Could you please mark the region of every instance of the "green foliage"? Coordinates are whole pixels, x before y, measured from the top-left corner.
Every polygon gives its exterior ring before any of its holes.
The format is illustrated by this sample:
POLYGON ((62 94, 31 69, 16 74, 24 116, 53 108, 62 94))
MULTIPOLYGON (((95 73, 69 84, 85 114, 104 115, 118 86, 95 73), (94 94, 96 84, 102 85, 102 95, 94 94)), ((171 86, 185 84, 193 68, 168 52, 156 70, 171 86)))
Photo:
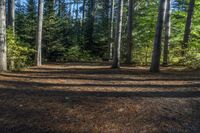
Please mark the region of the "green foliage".
POLYGON ((34 53, 34 50, 27 46, 26 46, 19 41, 18 42, 18 38, 17 36, 13 34, 12 29, 8 29, 7 32, 7 41, 8 51, 7 49, 8 53, 8 66, 10 70, 19 70, 19 69, 27 66, 32 64, 33 63, 31 59, 31 57, 34 53))
POLYGON ((83 61, 94 61, 99 59, 95 57, 95 58, 91 56, 90 52, 82 49, 82 48, 77 45, 73 46, 72 46, 69 48, 68 49, 65 55, 65 60, 68 61, 72 62, 83 61))
POLYGON ((200 52, 191 50, 189 50, 186 55, 185 57, 185 61, 184 65, 188 67, 188 68, 195 69, 200 69, 200 52))
MULTIPOLYGON (((43 59, 48 62, 75 61, 87 61, 101 58, 101 60, 105 60, 109 59, 109 43, 115 41, 110 39, 110 6, 107 0, 95 0, 91 3, 93 1, 85 0, 85 9, 80 5, 77 6, 77 0, 64 1, 45 0, 44 10, 43 33, 42 43, 43 59), (82 18, 83 8, 85 12, 83 20, 82 18)), ((185 51, 186 55, 182 57, 181 50, 182 52, 181 45, 183 40, 189 0, 172 0, 171 29, 171 33, 169 53, 169 65, 185 65, 194 68, 199 68, 199 63, 200 43, 200 13, 198 12, 200 9, 200 2, 196 0, 195 10, 192 22, 192 29, 189 44, 188 43, 189 48, 185 51)), ((133 63, 140 65, 149 65, 151 62, 151 58, 157 20, 159 0, 150 0, 148 5, 146 0, 134 0, 133 23, 133 63)), ((16 33, 18 37, 15 42, 18 42, 16 46, 22 46, 34 48, 35 47, 37 16, 37 2, 34 0, 27 0, 26 4, 19 4, 20 2, 16 2, 17 6, 16 11, 16 33)), ((122 61, 124 61, 126 53, 127 31, 128 1, 125 0, 122 30, 122 38, 121 53, 122 61)), ((115 9, 115 19, 116 19, 118 2, 116 2, 115 9)), ((162 46, 164 41, 164 31, 163 33, 162 46)), ((34 56, 32 56, 30 60, 33 60, 34 56)), ((116 22, 114 22, 114 28, 116 22)), ((162 57, 161 62, 162 64, 162 57)))
POLYGON ((18 36, 21 42, 28 44, 33 48, 35 47, 36 32, 37 22, 36 2, 35 0, 34 0, 26 0, 28 1, 24 4, 21 4, 21 3, 17 1, 18 3, 16 5, 16 17, 15 21, 16 25, 16 33, 18 36))

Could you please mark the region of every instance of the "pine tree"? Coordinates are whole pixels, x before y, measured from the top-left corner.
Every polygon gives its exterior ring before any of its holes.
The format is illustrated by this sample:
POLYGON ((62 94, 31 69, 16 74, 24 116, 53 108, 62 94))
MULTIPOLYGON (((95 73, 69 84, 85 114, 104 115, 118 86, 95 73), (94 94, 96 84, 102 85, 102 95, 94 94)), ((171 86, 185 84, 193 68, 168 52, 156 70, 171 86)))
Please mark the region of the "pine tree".
POLYGON ((13 34, 15 31, 15 0, 8 0, 8 21, 7 24, 9 28, 10 26, 13 30, 13 34))
POLYGON ((110 20, 111 18, 110 23, 110 40, 111 38, 109 48, 110 48, 109 52, 110 54, 109 53, 110 56, 110 60, 114 59, 113 58, 113 47, 114 33, 114 15, 115 11, 114 13, 115 9, 114 10, 115 6, 115 0, 111 0, 110 4, 111 3, 110 20))
POLYGON ((118 15, 117 19, 116 32, 115 41, 114 54, 112 68, 119 68, 120 66, 120 58, 121 42, 121 38, 122 24, 123 8, 123 0, 119 0, 118 15))
POLYGON ((24 15, 26 15, 25 18, 24 26, 25 32, 23 33, 19 33, 23 35, 24 35, 25 43, 27 43, 33 47, 35 47, 36 34, 37 24, 37 18, 36 13, 37 15, 36 8, 36 4, 35 0, 28 0, 26 7, 27 6, 26 12, 25 10, 24 15))
POLYGON ((184 56, 185 52, 185 49, 188 48, 188 44, 190 36, 192 23, 192 19, 194 11, 195 1, 196 0, 190 0, 188 11, 187 19, 186 22, 184 35, 182 47, 183 51, 182 53, 184 56))
POLYGON ((94 14, 95 0, 89 0, 88 5, 88 11, 86 24, 85 37, 85 45, 87 46, 85 46, 87 50, 91 50, 92 52, 92 45, 94 45, 93 37, 94 27, 94 14))
POLYGON ((129 0, 128 15, 128 26, 127 30, 128 28, 127 35, 127 48, 126 59, 126 63, 129 64, 132 62, 132 47, 133 43, 132 41, 132 37, 133 25, 132 27, 133 23, 133 0, 129 0))
POLYGON ((158 15, 158 19, 157 24, 155 37, 154 44, 153 52, 152 56, 152 60, 150 70, 152 72, 158 72, 160 71, 159 66, 160 68, 160 64, 161 48, 161 42, 162 34, 163 24, 165 7, 165 0, 160 0, 159 10, 158 13, 159 11, 158 15))
POLYGON ((6 71, 7 69, 7 53, 6 38, 6 15, 5 10, 6 12, 5 8, 6 6, 6 2, 5 0, 1 0, 0 3, 0 71, 6 71))
POLYGON ((37 49, 36 58, 36 64, 37 66, 41 66, 42 64, 42 31, 43 27, 42 29, 43 25, 43 14, 44 4, 43 0, 38 0, 38 16, 37 29, 36 44, 37 49))
POLYGON ((170 14, 171 4, 171 0, 166 0, 166 4, 165 19, 165 40, 164 44, 163 57, 163 65, 166 66, 168 65, 168 58, 170 42, 170 29, 171 27, 170 22, 171 24, 170 19, 170 14))

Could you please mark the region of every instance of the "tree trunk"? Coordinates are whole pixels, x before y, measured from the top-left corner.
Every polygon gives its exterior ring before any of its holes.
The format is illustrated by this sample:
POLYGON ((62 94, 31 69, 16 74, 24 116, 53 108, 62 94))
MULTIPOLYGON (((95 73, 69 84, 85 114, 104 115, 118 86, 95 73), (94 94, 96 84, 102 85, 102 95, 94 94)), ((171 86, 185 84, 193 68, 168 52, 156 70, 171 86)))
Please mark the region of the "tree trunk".
POLYGON ((6 39, 6 9, 5 11, 6 5, 6 0, 1 0, 0 3, 0 71, 6 71, 7 69, 7 54, 6 39))
POLYGON ((62 10, 62 4, 64 4, 60 1, 62 0, 58 0, 58 16, 61 17, 62 15, 61 16, 62 12, 61 14, 62 10))
POLYGON ((110 40, 111 38, 109 49, 110 47, 109 53, 110 51, 110 60, 114 59, 113 58, 113 47, 114 33, 114 15, 115 1, 113 0, 111 0, 111 10, 110 15, 111 19, 111 23, 110 27, 111 25, 110 30, 110 40))
POLYGON ((76 5, 76 11, 75 9, 76 13, 76 23, 78 21, 79 9, 79 2, 77 1, 73 4, 76 5))
POLYGON ((8 23, 7 23, 9 28, 10 27, 11 27, 13 31, 14 34, 15 30, 15 0, 8 0, 8 23))
POLYGON ((183 53, 182 52, 183 56, 185 53, 185 49, 189 48, 188 47, 188 44, 190 36, 192 23, 192 19, 194 11, 195 0, 190 0, 189 9, 188 10, 187 21, 186 22, 184 35, 182 47, 183 53))
POLYGON ((131 64, 132 60, 132 44, 133 46, 132 39, 132 32, 133 18, 133 0, 129 0, 128 15, 128 26, 127 31, 128 29, 127 34, 127 49, 126 58, 126 62, 127 64, 131 64))
POLYGON ((168 64, 168 56, 169 52, 170 40, 170 29, 171 25, 169 24, 171 24, 170 19, 171 11, 170 13, 171 4, 171 0, 167 0, 166 3, 165 18, 165 40, 164 44, 163 57, 163 66, 167 66, 168 64))
POLYGON ((158 17, 156 32, 155 36, 154 45, 152 57, 152 60, 150 70, 152 72, 159 72, 160 68, 159 70, 160 64, 161 48, 161 41, 162 35, 163 21, 164 17, 162 16, 164 16, 165 0, 160 0, 159 10, 158 17))
POLYGON ((37 48, 36 59, 37 66, 41 66, 42 64, 42 33, 43 17, 43 9, 44 5, 43 0, 38 0, 38 24, 37 29, 36 44, 37 48))
POLYGON ((85 18, 85 2, 87 1, 83 0, 83 7, 82 11, 83 9, 82 14, 82 24, 84 22, 85 18))
POLYGON ((94 25, 94 14, 95 0, 90 0, 89 3, 88 15, 88 19, 87 24, 85 37, 86 43, 86 49, 93 51, 92 50, 92 46, 94 41, 93 40, 94 25))
POLYGON ((123 8, 123 0, 119 0, 118 15, 116 29, 115 44, 114 50, 114 54, 112 68, 120 68, 120 56, 121 42, 121 38, 122 24, 123 8))

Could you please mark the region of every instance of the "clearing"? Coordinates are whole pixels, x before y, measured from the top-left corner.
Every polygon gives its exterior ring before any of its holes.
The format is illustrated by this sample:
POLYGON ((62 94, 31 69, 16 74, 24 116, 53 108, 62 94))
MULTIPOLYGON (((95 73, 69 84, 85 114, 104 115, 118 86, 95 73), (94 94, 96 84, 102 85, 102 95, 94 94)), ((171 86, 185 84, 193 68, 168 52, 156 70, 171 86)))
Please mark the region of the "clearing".
POLYGON ((67 64, 51 64, 40 67, 33 67, 20 72, 4 73, 0 73, 0 132, 3 133, 200 133, 200 71, 183 71, 182 68, 162 68, 162 72, 158 74, 151 74, 146 67, 123 67, 120 69, 111 69, 107 64, 101 65, 96 63, 90 64, 84 63, 80 64, 76 63, 69 63, 67 64))

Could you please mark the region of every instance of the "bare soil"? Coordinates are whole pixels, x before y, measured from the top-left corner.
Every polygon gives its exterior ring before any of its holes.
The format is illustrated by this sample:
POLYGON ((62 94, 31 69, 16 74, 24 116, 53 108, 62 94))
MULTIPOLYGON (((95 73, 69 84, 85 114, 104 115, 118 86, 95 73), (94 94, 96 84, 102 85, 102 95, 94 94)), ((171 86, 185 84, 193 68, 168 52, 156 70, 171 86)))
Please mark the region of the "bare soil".
POLYGON ((55 64, 45 65, 41 67, 33 67, 20 72, 0 73, 0 133, 200 133, 200 71, 186 71, 180 67, 176 67, 162 68, 162 72, 158 74, 149 73, 147 67, 123 67, 120 69, 111 69, 107 64, 103 65, 91 63, 86 64, 71 63, 67 64, 55 64))

